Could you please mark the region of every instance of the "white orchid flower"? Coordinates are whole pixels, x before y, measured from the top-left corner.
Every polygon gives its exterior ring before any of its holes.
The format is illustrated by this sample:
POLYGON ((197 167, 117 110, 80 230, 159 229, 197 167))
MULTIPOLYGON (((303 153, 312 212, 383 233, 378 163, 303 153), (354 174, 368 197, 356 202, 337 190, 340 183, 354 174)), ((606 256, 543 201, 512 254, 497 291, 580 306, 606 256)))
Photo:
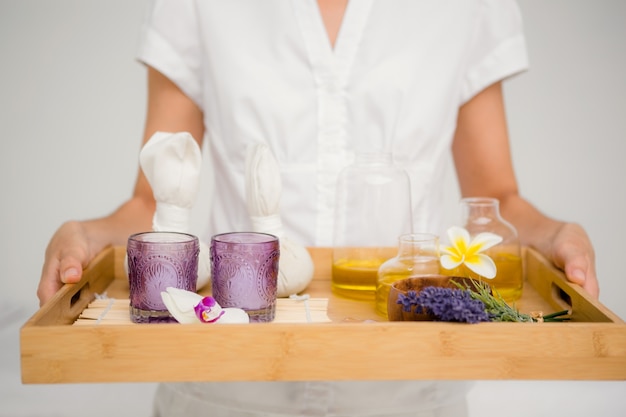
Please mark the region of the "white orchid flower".
POLYGON ((451 246, 442 245, 441 250, 442 254, 440 260, 442 267, 449 270, 454 269, 463 264, 473 272, 484 278, 493 279, 496 275, 497 269, 493 260, 483 252, 492 247, 498 244, 503 240, 501 236, 487 232, 480 233, 470 240, 470 233, 464 228, 453 226, 448 229, 447 233, 451 243, 451 246))
POLYGON ((170 313, 180 324, 203 323, 249 323, 249 316, 244 310, 237 308, 223 308, 211 297, 205 297, 196 293, 172 287, 168 287, 161 295, 163 302, 170 313))

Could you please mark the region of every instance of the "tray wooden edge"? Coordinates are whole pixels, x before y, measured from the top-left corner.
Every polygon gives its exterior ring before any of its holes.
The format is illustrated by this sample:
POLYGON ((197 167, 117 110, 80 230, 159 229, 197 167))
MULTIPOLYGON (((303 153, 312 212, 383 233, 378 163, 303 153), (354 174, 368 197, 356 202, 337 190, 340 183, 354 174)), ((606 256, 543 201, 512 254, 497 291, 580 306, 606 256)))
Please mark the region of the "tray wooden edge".
POLYGON ((68 325, 73 323, 81 313, 94 298, 96 294, 104 293, 115 276, 115 269, 119 260, 119 249, 109 246, 98 254, 83 272, 81 280, 74 284, 66 284, 49 300, 37 311, 27 321, 22 327, 53 325, 68 325))
POLYGON ((569 309, 572 313, 572 320, 584 322, 610 322, 624 324, 625 322, 598 300, 593 298, 581 287, 568 281, 563 271, 559 270, 536 250, 529 248, 524 248, 525 270, 533 270, 534 274, 525 276, 528 281, 544 298, 555 310, 569 309))
POLYGON ((517 379, 626 380, 626 326, 607 323, 567 323, 554 326, 547 324, 486 323, 474 325, 450 323, 381 322, 352 326, 344 323, 310 324, 296 327, 288 324, 271 324, 207 326, 200 325, 100 326, 79 327, 68 333, 58 326, 26 329, 21 336, 27 348, 22 352, 22 382, 28 383, 211 381, 368 380, 437 379, 517 379), (168 338, 163 338, 164 326, 168 326, 168 338))
MULTIPOLYGON (((80 283, 66 286, 27 321, 20 331, 22 382, 27 384, 97 382, 221 381, 333 380, 470 379, 535 379, 626 380, 626 324, 598 302, 590 299, 584 291, 566 281, 563 275, 537 253, 529 249, 525 253, 526 263, 539 262, 532 267, 546 268, 550 292, 556 286, 554 301, 558 305, 570 302, 575 310, 577 305, 598 310, 590 318, 600 318, 599 323, 572 323, 532 325, 513 323, 491 323, 471 326, 448 323, 421 323, 417 332, 415 323, 385 322, 364 324, 342 323, 309 324, 298 326, 290 324, 261 324, 247 327, 244 333, 236 325, 209 327, 198 325, 168 327, 168 341, 161 338, 164 325, 137 326, 133 325, 73 327, 70 333, 66 329, 98 292, 102 293, 123 268, 124 248, 110 246, 89 265, 80 283), (171 352, 180 350, 180 340, 191 341, 190 346, 162 367, 154 367, 153 361, 142 359, 171 357, 171 352), (206 347, 220 339, 230 340, 228 345, 213 346, 209 352, 206 347), (251 355, 250 340, 263 338, 264 344, 257 344, 251 355), (399 343, 377 343, 382 340, 397 340, 399 343), (373 368, 362 363, 377 364, 373 368), (519 348, 530 341, 526 349, 519 348), (99 372, 85 372, 88 368, 99 372)), ((312 248, 313 257, 321 254, 312 248)))

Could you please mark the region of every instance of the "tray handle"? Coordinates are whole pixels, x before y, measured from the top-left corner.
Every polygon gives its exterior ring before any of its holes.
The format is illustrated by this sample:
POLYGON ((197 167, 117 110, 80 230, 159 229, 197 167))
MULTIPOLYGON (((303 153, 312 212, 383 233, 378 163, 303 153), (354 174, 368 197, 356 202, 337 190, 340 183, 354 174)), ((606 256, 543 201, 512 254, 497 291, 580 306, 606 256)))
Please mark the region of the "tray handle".
POLYGON ((63 325, 72 324, 95 297, 96 293, 104 293, 115 276, 115 260, 116 252, 113 247, 107 247, 96 256, 83 272, 82 278, 77 284, 66 284, 27 321, 24 326, 37 325, 63 325))
POLYGON ((624 323, 620 318, 591 297, 588 293, 579 286, 568 281, 564 273, 556 267, 538 252, 530 248, 525 248, 525 265, 526 271, 533 271, 533 274, 526 274, 526 279, 551 306, 557 311, 568 309, 571 313, 572 321, 581 322, 609 322, 624 323))

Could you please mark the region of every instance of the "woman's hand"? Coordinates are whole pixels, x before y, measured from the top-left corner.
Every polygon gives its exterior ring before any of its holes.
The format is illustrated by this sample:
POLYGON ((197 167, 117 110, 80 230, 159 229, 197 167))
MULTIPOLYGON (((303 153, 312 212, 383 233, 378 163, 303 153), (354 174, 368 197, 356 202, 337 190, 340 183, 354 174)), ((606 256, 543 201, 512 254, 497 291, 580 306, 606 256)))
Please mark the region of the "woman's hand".
POLYGON ((129 236, 134 233, 151 229, 151 220, 154 213, 155 203, 152 197, 151 190, 144 176, 140 173, 135 192, 135 196, 123 204, 111 215, 94 220, 66 222, 56 231, 49 243, 45 253, 45 258, 37 293, 41 306, 52 297, 65 283, 76 283, 81 279, 83 270, 96 255, 109 245, 125 245, 129 236))
POLYGON ((37 294, 41 306, 47 301, 66 283, 76 283, 81 279, 83 269, 102 248, 90 241, 84 223, 75 221, 65 222, 56 232, 49 243, 45 253, 45 259, 37 294))
POLYGON ((571 223, 563 223, 557 230, 548 249, 548 254, 555 265, 563 270, 570 281, 582 286, 589 294, 596 298, 599 296, 599 286, 596 274, 595 265, 595 253, 589 238, 583 228, 577 224, 571 223))

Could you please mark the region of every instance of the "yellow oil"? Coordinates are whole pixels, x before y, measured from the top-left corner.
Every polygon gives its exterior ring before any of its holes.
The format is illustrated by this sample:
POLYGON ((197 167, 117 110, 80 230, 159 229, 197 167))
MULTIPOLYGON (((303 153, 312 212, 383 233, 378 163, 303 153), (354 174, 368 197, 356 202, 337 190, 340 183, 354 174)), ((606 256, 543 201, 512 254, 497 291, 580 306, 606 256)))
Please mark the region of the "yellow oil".
MULTIPOLYGON (((522 262, 521 258, 517 255, 509 253, 490 253, 489 255, 495 263, 497 271, 495 279, 482 279, 508 303, 512 303, 520 299, 522 295, 523 285, 523 275, 522 262)), ((476 279, 481 278, 462 265, 454 270, 442 270, 442 273, 455 276, 466 276, 476 279)))
POLYGON ((495 278, 488 283, 501 295, 503 299, 509 303, 514 302, 520 299, 522 295, 523 285, 523 276, 522 261, 519 256, 511 254, 497 254, 493 258, 497 268, 497 273, 495 278))
POLYGON ((380 315, 386 318, 388 317, 387 310, 388 297, 390 292, 391 286, 394 282, 402 279, 409 278, 409 274, 394 274, 392 275, 386 275, 383 279, 378 282, 376 289, 375 300, 375 304, 376 312, 380 315))
POLYGON ((376 288, 377 276, 378 269, 385 259, 339 259, 332 264, 332 288, 337 293, 351 298, 364 299, 373 299, 376 288))

